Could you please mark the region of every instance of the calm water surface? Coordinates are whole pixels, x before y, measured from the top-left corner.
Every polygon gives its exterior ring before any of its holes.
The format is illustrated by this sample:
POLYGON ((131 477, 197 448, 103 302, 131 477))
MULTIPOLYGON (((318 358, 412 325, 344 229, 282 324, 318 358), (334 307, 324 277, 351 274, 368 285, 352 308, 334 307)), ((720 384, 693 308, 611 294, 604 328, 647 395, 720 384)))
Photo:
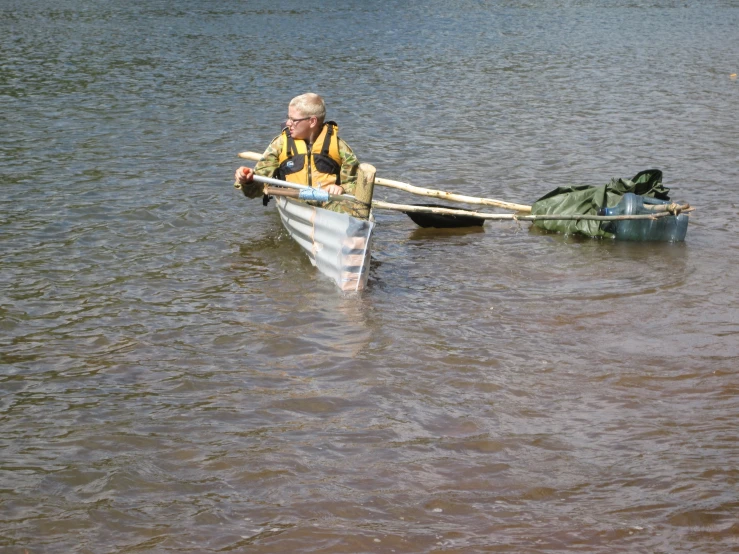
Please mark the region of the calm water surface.
MULTIPOLYGON (((0 5, 0 171, 0 551, 9 553, 258 552, 386 553, 453 552, 739 553, 739 366, 737 187, 739 81, 739 8, 734 1, 615 0, 374 2, 202 1, 5 0, 0 5), (685 244, 627 244, 544 235, 523 224, 489 222, 479 231, 422 231, 401 213, 379 212, 369 289, 360 295, 342 294, 314 269, 281 228, 274 206, 246 200, 231 187, 239 150, 260 150, 278 133, 290 98, 309 89, 323 94, 348 143, 385 178, 528 204, 558 185, 600 184, 653 167, 662 169, 673 198, 696 205, 685 244)), ((377 199, 414 201, 396 190, 377 189, 377 199)))

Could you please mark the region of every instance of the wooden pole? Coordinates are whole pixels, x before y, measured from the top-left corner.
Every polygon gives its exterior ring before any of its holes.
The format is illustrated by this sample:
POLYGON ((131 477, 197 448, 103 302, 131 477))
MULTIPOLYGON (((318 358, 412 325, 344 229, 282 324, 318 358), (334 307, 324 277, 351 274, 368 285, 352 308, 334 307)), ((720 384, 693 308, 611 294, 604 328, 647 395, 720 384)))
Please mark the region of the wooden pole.
MULTIPOLYGON (((674 215, 667 211, 641 215, 600 216, 590 215, 559 215, 555 214, 529 215, 507 214, 496 214, 446 208, 414 206, 416 205, 395 204, 381 201, 372 201, 372 207, 376 209, 383 209, 406 212, 429 213, 475 217, 482 219, 530 221, 543 220, 585 220, 608 221, 654 219, 674 215)), ((680 207, 682 212, 692 212, 694 208, 687 204, 680 207)))
POLYGON ((359 169, 356 187, 354 193, 355 198, 363 203, 360 207, 356 208, 356 217, 363 219, 368 219, 370 214, 370 207, 372 200, 376 171, 375 167, 367 163, 361 163, 359 169))
POLYGON ((257 161, 257 162, 261 160, 262 155, 258 154, 259 153, 249 151, 245 151, 238 154, 239 157, 253 161, 257 161))
MULTIPOLYGON (((531 206, 527 205, 508 202, 493 199, 461 195, 444 191, 419 187, 407 183, 376 177, 373 182, 378 185, 401 190, 417 195, 442 199, 455 202, 460 202, 469 204, 489 206, 521 212, 527 213, 531 213, 531 206)), ((246 151, 238 154, 239 157, 254 161, 259 161, 262 156, 255 152, 246 151)))
POLYGON ((294 198, 299 198, 300 191, 295 189, 289 189, 281 187, 275 187, 265 186, 264 190, 264 194, 272 196, 282 196, 294 198))
POLYGON ((428 189, 411 185, 407 183, 380 178, 376 178, 376 184, 405 191, 417 195, 442 199, 450 201, 479 205, 489 206, 521 212, 527 213, 531 213, 531 206, 492 199, 462 195, 434 189, 428 189))

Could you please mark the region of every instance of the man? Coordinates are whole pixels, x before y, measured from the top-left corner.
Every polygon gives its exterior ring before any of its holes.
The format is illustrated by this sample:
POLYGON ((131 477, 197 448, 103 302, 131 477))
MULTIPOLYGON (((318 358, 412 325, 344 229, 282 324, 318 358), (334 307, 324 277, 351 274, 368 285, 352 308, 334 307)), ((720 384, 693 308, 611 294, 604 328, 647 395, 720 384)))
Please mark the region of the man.
MULTIPOLYGON (((322 189, 332 195, 353 194, 356 183, 359 163, 351 148, 338 136, 338 127, 334 121, 325 121, 326 110, 324 101, 318 94, 306 93, 292 99, 289 104, 286 125, 281 134, 272 141, 253 170, 243 166, 238 168, 235 173, 235 177, 246 197, 255 198, 263 195, 263 185, 253 182, 253 174, 281 179, 291 182, 322 189)), ((340 209, 340 203, 332 202, 323 207, 331 209, 340 209)))

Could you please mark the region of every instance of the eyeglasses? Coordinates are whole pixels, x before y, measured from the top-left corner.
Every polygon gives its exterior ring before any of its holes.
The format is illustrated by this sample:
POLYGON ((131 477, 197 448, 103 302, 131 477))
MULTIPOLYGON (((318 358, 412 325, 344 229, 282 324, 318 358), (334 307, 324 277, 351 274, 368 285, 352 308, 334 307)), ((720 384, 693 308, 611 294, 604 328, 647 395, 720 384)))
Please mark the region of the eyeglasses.
POLYGON ((298 118, 300 119, 295 119, 288 117, 286 120, 286 124, 289 126, 309 119, 313 116, 308 116, 310 117, 298 118))

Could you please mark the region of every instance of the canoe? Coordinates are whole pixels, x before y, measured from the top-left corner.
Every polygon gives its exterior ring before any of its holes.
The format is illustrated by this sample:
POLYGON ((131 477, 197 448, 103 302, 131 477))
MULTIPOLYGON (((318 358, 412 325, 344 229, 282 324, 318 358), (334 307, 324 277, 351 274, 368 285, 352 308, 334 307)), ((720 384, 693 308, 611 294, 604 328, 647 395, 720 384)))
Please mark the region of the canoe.
POLYGON ((371 213, 369 219, 359 219, 347 214, 327 210, 284 196, 275 196, 279 214, 283 225, 290 235, 307 254, 312 264, 323 274, 332 279, 342 291, 362 291, 367 283, 370 264, 372 234, 375 224, 371 213))
MULTIPOLYGON (((254 175, 254 181, 266 185, 264 191, 266 195, 274 198, 283 225, 290 235, 307 254, 313 266, 333 280, 342 291, 361 291, 366 287, 370 266, 372 235, 375 223, 371 207, 376 168, 363 162, 359 167, 354 195, 331 195, 321 190, 272 178, 254 175), (327 201, 344 203, 349 213, 327 210, 316 204, 327 201)), ((241 157, 253 158, 252 153, 241 153, 241 157)))

